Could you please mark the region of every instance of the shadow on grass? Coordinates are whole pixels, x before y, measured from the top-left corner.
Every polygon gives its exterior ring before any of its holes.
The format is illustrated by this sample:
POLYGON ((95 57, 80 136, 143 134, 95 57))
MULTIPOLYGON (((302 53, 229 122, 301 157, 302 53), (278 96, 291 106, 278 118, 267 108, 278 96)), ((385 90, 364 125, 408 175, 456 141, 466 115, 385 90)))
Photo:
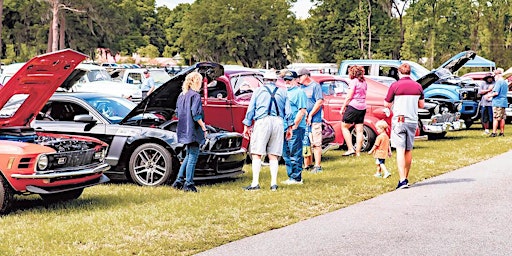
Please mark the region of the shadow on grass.
POLYGON ((428 185, 438 185, 455 183, 466 182, 471 182, 476 181, 473 179, 463 178, 461 179, 446 179, 429 181, 418 183, 416 183, 412 186, 417 187, 428 185))
POLYGON ((27 211, 56 211, 66 209, 82 209, 86 208, 89 210, 110 207, 115 201, 111 200, 111 196, 109 195, 102 196, 100 195, 87 198, 80 198, 73 200, 58 202, 49 202, 44 200, 40 198, 36 195, 27 196, 15 196, 13 204, 11 210, 9 214, 13 214, 20 213, 27 211))

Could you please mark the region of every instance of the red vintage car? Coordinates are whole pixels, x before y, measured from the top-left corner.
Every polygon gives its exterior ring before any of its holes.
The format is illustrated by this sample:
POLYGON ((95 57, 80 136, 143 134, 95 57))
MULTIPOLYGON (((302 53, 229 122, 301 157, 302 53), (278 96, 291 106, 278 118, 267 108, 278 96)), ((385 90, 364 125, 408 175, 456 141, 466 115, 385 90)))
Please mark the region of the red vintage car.
POLYGON ((39 194, 44 200, 55 201, 76 199, 81 195, 85 187, 103 183, 109 180, 103 173, 111 167, 105 163, 105 157, 108 147, 104 142, 90 137, 62 135, 38 132, 29 127, 29 123, 36 117, 43 106, 59 86, 70 79, 79 78, 79 72, 74 72, 74 68, 87 56, 69 49, 35 57, 24 65, 0 90, 0 213, 7 213, 14 204, 14 194, 39 194), (16 100, 23 102, 15 107, 6 107, 6 103, 16 100))
MULTIPOLYGON (((342 117, 340 113, 341 106, 343 105, 348 88, 349 79, 334 75, 320 74, 313 74, 312 78, 320 84, 324 93, 323 116, 327 123, 333 127, 335 132, 335 144, 344 145, 344 138, 341 129, 341 123, 342 117)), ((366 151, 370 150, 374 143, 377 135, 377 130, 374 124, 379 120, 385 120, 391 127, 391 112, 388 108, 384 107, 384 100, 388 90, 387 86, 370 79, 365 78, 368 86, 366 102, 367 104, 367 110, 364 121, 364 136, 362 150, 366 151)), ((352 129, 353 142, 355 142, 355 130, 352 129)))

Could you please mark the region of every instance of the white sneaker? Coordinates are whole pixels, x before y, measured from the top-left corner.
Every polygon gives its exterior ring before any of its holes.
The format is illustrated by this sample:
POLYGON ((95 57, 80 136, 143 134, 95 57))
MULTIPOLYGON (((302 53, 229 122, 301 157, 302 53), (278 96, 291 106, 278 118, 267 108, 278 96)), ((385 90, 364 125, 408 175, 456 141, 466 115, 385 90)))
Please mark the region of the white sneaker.
POLYGON ((389 177, 390 175, 391 177, 391 173, 390 172, 386 172, 383 177, 384 179, 389 177))
POLYGON ((285 180, 283 183, 283 184, 290 185, 303 184, 303 180, 302 179, 299 181, 298 181, 294 179, 287 179, 289 180, 285 180))

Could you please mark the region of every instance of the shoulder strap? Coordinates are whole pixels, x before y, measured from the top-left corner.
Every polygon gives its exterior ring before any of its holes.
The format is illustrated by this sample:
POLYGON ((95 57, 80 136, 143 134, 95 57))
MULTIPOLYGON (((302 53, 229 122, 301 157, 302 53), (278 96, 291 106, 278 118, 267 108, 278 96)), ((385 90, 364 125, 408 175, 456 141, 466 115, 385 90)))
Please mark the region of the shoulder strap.
POLYGON ((275 100, 275 95, 278 89, 276 86, 272 92, 268 86, 264 86, 271 96, 271 101, 269 102, 268 111, 268 115, 271 116, 271 112, 272 104, 273 102, 276 109, 277 115, 278 117, 279 115, 279 110, 276 99, 275 100))

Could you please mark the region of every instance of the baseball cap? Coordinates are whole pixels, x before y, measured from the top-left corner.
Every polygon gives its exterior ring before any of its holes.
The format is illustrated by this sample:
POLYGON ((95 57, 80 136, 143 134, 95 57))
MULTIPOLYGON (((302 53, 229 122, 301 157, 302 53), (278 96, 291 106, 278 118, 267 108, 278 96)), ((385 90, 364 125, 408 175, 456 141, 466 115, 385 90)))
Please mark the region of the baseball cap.
POLYGON ((310 75, 310 71, 309 70, 305 68, 301 68, 298 72, 298 76, 306 75, 310 75))
POLYGON ((288 80, 288 81, 292 80, 296 78, 298 78, 298 76, 297 72, 293 71, 287 71, 284 76, 283 78, 284 80, 288 80))

